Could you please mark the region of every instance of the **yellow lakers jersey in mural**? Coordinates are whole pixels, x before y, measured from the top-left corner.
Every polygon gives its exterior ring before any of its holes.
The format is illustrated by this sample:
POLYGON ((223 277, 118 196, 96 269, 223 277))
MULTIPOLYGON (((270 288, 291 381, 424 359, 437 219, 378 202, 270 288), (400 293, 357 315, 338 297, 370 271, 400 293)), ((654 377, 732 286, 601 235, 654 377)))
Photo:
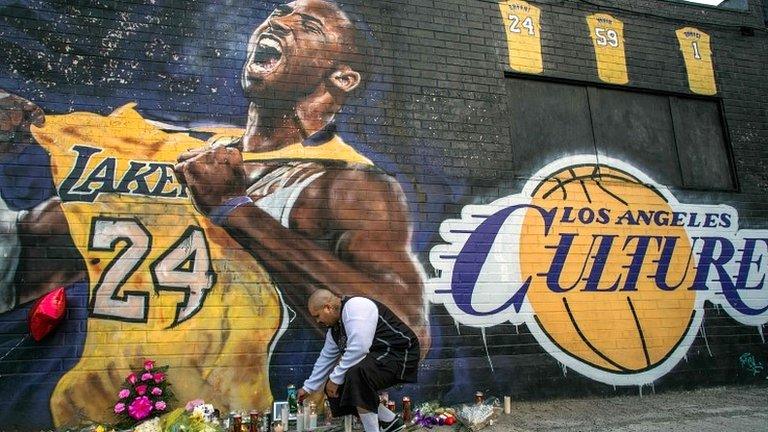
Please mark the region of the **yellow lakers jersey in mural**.
MULTIPOLYGON (((269 345, 281 330, 284 306, 269 276, 254 258, 222 230, 196 211, 185 187, 175 179, 172 168, 180 152, 205 144, 183 133, 166 133, 141 117, 130 104, 106 116, 81 113, 47 117, 45 126, 34 130, 35 139, 50 153, 52 172, 74 243, 86 262, 90 284, 87 336, 81 360, 59 382, 50 401, 55 425, 69 424, 82 419, 108 420, 120 386, 128 372, 147 358, 170 365, 169 377, 180 402, 200 397, 224 410, 268 407, 272 400, 268 380, 269 345)), ((299 143, 276 154, 244 154, 244 160, 300 160, 323 156, 365 164, 371 163, 335 137, 321 146, 305 149, 299 143)), ((291 196, 319 175, 316 170, 297 176, 297 168, 307 164, 300 161, 274 171, 273 177, 296 177, 291 196)), ((277 219, 286 218, 291 206, 282 201, 275 211, 262 206, 277 219)), ((280 201, 279 197, 265 196, 265 201, 280 201)), ((265 185, 275 184, 274 179, 267 179, 265 185)))

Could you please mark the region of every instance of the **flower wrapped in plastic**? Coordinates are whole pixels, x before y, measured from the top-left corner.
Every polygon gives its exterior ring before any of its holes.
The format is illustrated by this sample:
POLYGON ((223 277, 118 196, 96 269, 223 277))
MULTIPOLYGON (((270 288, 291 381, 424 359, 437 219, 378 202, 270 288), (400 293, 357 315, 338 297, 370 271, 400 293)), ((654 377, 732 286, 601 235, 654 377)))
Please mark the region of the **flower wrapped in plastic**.
POLYGON ((437 416, 423 413, 419 410, 414 411, 413 424, 419 427, 430 429, 438 424, 437 416))
POLYGON ((175 410, 163 417, 164 425, 164 432, 224 432, 216 416, 216 411, 211 404, 206 404, 201 400, 196 400, 188 403, 184 409, 180 408, 175 410))
POLYGON ((418 406, 414 412, 414 416, 412 421, 411 430, 419 428, 424 428, 431 429, 432 427, 445 425, 449 426, 455 424, 456 420, 455 418, 456 414, 452 408, 443 407, 439 402, 434 401, 424 403, 418 406))
POLYGON ((489 402, 478 404, 466 404, 459 406, 456 410, 456 417, 464 426, 472 431, 476 431, 481 429, 486 426, 493 424, 494 419, 498 416, 499 409, 493 405, 490 400, 489 402))
MULTIPOLYGON (((142 366, 128 374, 122 386, 116 394, 117 401, 112 408, 118 419, 117 426, 121 428, 131 428, 137 425, 147 423, 146 420, 165 414, 169 409, 169 402, 175 400, 174 396, 166 377, 168 366, 157 366, 153 360, 147 358, 142 366)), ((146 427, 151 428, 153 423, 149 423, 146 427)))
POLYGON ((150 420, 145 421, 141 423, 134 427, 133 432, 163 432, 163 430, 160 419, 161 418, 155 417, 150 420))
POLYGON ((212 404, 206 404, 202 399, 198 399, 191 401, 186 404, 186 411, 190 412, 192 417, 198 418, 202 420, 207 423, 218 423, 218 419, 216 415, 216 410, 212 404))

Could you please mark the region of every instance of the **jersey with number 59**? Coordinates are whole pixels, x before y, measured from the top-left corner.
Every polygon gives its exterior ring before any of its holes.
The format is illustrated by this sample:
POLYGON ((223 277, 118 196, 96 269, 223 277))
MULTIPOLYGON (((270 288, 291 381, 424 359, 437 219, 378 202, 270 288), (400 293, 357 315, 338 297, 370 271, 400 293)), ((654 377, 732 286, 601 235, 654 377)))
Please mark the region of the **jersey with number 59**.
POLYGON ((113 418, 110 408, 117 402, 117 391, 132 366, 140 365, 146 357, 170 366, 169 377, 179 402, 200 397, 223 410, 265 408, 271 403, 268 379, 269 345, 280 330, 283 310, 278 292, 259 263, 220 228, 213 225, 196 211, 185 187, 176 180, 171 169, 178 155, 188 149, 201 147, 204 143, 183 133, 166 133, 144 119, 129 104, 106 116, 88 113, 47 116, 45 127, 33 129, 34 138, 50 153, 53 176, 74 242, 86 262, 90 286, 87 336, 81 360, 58 382, 50 402, 55 425, 67 425, 85 418, 102 422, 113 418))

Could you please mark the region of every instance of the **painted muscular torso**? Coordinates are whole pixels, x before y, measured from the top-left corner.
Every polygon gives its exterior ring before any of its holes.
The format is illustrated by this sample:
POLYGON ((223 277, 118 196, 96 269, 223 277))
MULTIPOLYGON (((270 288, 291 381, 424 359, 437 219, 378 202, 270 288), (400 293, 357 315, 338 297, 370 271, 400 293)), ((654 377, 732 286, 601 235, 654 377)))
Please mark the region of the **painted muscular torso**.
MULTIPOLYGON (((343 294, 372 296, 393 310, 419 337, 423 356, 430 347, 429 335, 419 301, 403 302, 403 296, 411 296, 414 300, 420 298, 421 292, 420 276, 412 258, 404 247, 410 241, 408 216, 402 193, 394 179, 364 161, 356 160, 350 162, 328 159, 246 163, 245 168, 249 185, 247 192, 259 207, 293 232, 297 232, 351 267, 334 267, 315 274, 350 273, 363 270, 369 279, 348 279, 343 282, 343 294)), ((291 305, 302 311, 311 289, 284 290, 283 294, 291 305)), ((309 284, 322 288, 333 287, 328 279, 297 282, 307 289, 309 284)), ((325 260, 319 255, 309 259, 325 260)), ((293 272, 289 267, 282 271, 293 272)))

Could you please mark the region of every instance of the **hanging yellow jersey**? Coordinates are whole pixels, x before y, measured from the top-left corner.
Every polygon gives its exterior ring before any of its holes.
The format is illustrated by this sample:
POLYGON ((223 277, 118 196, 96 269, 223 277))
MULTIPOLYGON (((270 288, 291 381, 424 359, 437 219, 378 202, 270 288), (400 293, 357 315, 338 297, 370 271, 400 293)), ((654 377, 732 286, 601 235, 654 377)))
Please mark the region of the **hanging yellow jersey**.
POLYGON ((717 91, 715 79, 710 38, 708 34, 694 27, 684 27, 676 31, 676 35, 679 41, 680 49, 684 59, 688 80, 690 90, 695 93, 706 95, 715 95, 717 91))
POLYGON ((166 133, 145 120, 128 104, 108 116, 85 113, 47 116, 45 126, 33 131, 35 138, 50 153, 52 172, 74 243, 86 262, 90 286, 87 335, 81 360, 58 382, 50 402, 55 425, 71 424, 86 419, 106 422, 113 418, 110 409, 127 373, 146 358, 170 365, 169 379, 180 402, 200 397, 227 412, 233 409, 266 409, 272 402, 268 379, 269 345, 281 329, 283 310, 279 293, 262 266, 221 228, 214 225, 196 211, 185 187, 175 179, 172 168, 180 152, 205 144, 183 133, 166 133))
POLYGON ((629 82, 625 49, 624 26, 623 22, 607 14, 601 13, 591 14, 586 18, 594 48, 599 78, 603 81, 614 84, 625 84, 629 82))
POLYGON ((537 74, 543 72, 543 66, 541 40, 540 9, 522 0, 508 0, 504 2, 500 2, 499 6, 505 28, 507 43, 509 64, 511 69, 519 72, 537 74))

